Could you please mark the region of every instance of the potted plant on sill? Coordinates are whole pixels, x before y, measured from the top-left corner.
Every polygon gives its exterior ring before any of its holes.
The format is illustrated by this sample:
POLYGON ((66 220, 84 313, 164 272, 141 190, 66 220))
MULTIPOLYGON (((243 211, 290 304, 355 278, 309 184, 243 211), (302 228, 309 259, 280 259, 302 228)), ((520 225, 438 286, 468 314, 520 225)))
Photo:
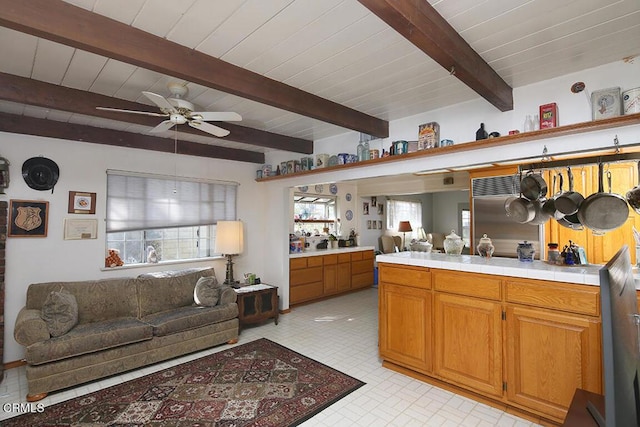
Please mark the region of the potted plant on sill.
POLYGON ((328 239, 330 243, 331 249, 335 249, 338 248, 338 242, 337 238, 334 234, 330 234, 328 237, 328 239))

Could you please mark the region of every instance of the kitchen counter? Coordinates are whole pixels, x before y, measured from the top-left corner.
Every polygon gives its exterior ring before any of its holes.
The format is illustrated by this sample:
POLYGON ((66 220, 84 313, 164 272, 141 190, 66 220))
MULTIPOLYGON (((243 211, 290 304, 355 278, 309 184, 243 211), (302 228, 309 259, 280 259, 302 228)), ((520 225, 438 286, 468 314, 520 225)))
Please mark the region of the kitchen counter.
MULTIPOLYGON (((563 266, 551 265, 543 261, 535 260, 531 262, 522 262, 517 259, 496 257, 488 259, 477 256, 463 255, 450 255, 439 253, 411 252, 407 251, 390 254, 383 254, 376 257, 377 262, 407 265, 488 274, 571 283, 599 286, 599 269, 603 266, 597 265, 563 266)), ((636 274, 636 289, 640 290, 640 280, 636 274)))
POLYGON ((288 256, 291 258, 298 258, 305 257, 326 255, 331 254, 335 254, 351 252, 356 252, 370 250, 375 250, 375 246, 354 246, 350 247, 344 247, 333 249, 318 249, 310 251, 306 251, 301 253, 295 253, 288 256))

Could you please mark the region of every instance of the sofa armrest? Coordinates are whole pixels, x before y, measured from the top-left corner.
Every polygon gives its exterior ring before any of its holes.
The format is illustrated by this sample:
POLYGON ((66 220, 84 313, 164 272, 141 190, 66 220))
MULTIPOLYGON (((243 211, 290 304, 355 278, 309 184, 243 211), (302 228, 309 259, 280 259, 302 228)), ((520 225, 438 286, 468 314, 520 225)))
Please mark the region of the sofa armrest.
POLYGON ((220 296, 219 300, 218 305, 224 305, 232 303, 235 303, 237 300, 237 294, 234 290, 234 289, 229 286, 221 286, 220 291, 220 296))
POLYGON ((36 309, 28 309, 24 306, 18 314, 15 325, 14 332, 14 339, 20 344, 24 346, 28 346, 37 342, 48 340, 50 337, 49 331, 45 322, 41 317, 41 311, 36 309))

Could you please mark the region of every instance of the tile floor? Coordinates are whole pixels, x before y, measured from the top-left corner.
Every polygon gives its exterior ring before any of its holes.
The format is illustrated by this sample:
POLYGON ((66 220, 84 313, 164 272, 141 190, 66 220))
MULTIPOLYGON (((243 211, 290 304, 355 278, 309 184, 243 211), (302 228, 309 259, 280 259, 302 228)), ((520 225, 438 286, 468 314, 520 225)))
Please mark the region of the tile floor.
MULTIPOLYGON (((345 426, 475 426, 479 427, 500 426, 538 426, 532 423, 488 406, 383 368, 377 352, 377 289, 372 288, 343 296, 295 308, 289 314, 281 315, 277 327, 272 320, 261 325, 248 327, 241 332, 239 344, 263 337, 270 339, 298 352, 366 382, 365 386, 352 393, 305 422, 302 426, 332 427, 345 426)), ((225 345, 205 351, 64 391, 53 393, 41 401, 45 405, 53 404, 195 358, 229 348, 225 345)), ((10 411, 10 404, 23 402, 27 391, 24 367, 5 370, 5 377, 0 386, 0 421, 19 414, 10 411)))

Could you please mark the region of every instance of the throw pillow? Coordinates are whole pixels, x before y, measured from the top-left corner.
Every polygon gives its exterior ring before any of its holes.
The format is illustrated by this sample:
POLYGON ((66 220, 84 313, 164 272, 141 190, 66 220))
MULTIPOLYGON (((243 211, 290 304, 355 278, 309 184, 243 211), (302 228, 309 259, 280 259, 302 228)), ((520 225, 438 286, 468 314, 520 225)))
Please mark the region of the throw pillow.
POLYGON ((64 289, 58 291, 53 291, 49 293, 42 308, 42 318, 45 322, 51 336, 56 337, 60 336, 66 333, 76 325, 78 321, 78 308, 75 296, 64 289))
POLYGON ((220 291, 217 280, 215 276, 208 276, 199 278, 194 289, 194 300, 197 305, 208 306, 213 306, 217 305, 219 299, 220 291))

